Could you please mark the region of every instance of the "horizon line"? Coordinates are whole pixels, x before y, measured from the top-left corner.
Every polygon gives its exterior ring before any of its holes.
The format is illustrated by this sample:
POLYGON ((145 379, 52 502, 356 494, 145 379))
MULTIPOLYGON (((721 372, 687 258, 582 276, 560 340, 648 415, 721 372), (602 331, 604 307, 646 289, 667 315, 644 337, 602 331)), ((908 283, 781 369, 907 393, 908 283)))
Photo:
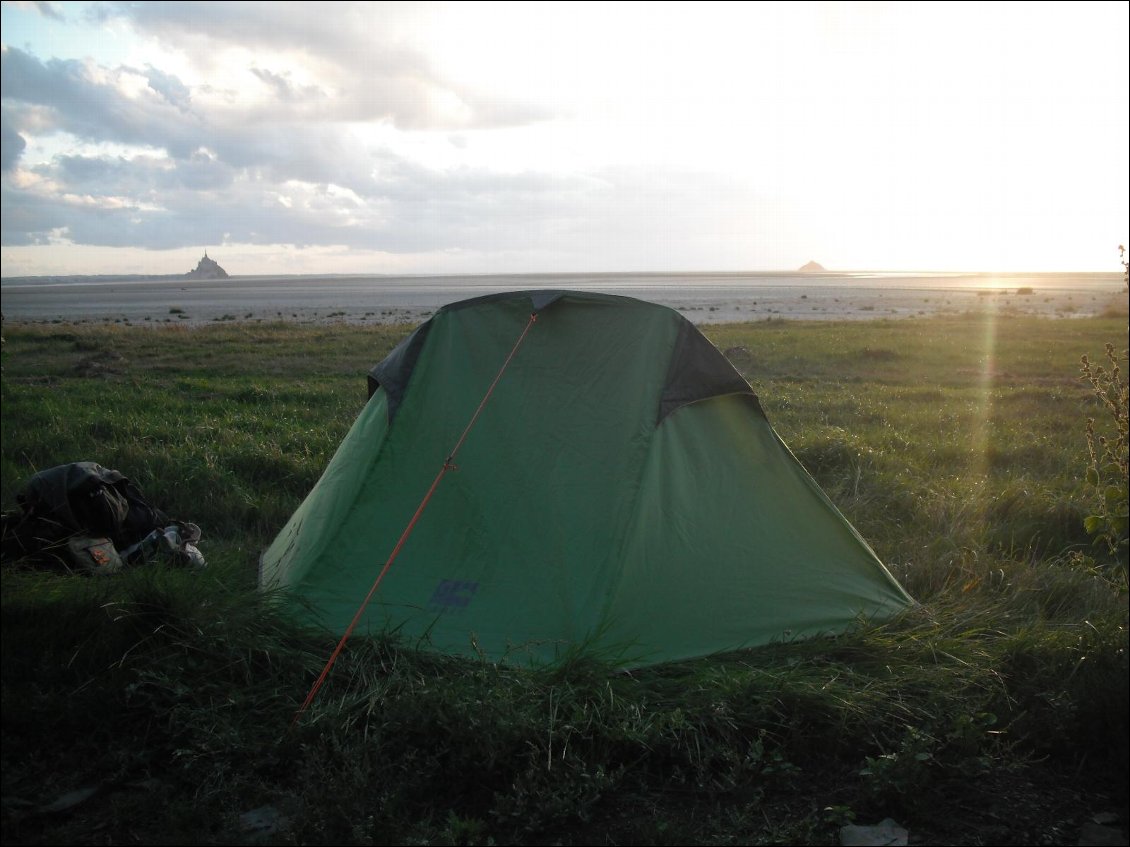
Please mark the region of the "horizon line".
MULTIPOLYGON (((411 272, 357 271, 228 273, 228 279, 255 277, 362 277, 417 278, 567 276, 589 275, 610 276, 647 276, 756 275, 775 274, 807 276, 861 274, 862 275, 904 275, 913 274, 963 276, 1066 274, 1125 274, 1124 270, 1092 270, 1078 269, 1038 270, 1024 269, 1002 270, 960 270, 925 268, 868 268, 803 270, 798 268, 777 269, 637 270, 593 270, 461 271, 411 272)), ((197 280, 185 273, 114 272, 92 273, 61 272, 28 274, 5 274, 0 271, 0 279, 101 278, 125 278, 182 279, 189 281, 197 280)))

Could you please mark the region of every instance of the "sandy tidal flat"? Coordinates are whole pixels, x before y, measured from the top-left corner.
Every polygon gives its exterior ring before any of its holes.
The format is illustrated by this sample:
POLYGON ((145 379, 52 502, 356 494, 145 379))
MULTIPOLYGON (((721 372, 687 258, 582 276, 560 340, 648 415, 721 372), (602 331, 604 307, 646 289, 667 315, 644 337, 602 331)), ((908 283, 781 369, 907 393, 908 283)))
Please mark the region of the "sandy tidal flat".
POLYGON ((1087 316, 1126 306, 1127 296, 1121 273, 1056 274, 698 273, 694 274, 547 274, 425 277, 338 276, 234 277, 224 280, 189 280, 182 278, 24 278, 0 280, 5 320, 48 322, 208 323, 218 321, 263 321, 417 323, 448 303, 498 292, 544 288, 594 291, 629 296, 673 307, 698 324, 775 319, 814 320, 896 318, 987 310, 1058 317, 1087 316))

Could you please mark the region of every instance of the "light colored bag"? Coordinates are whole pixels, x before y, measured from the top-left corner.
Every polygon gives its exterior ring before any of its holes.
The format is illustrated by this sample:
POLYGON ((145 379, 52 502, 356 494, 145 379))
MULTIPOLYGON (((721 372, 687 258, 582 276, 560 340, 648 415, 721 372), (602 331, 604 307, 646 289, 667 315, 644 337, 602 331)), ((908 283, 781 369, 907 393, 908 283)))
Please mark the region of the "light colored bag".
POLYGON ((95 538, 80 536, 73 536, 67 540, 67 550, 71 560, 78 569, 97 575, 115 574, 123 568, 123 560, 109 538, 95 538))

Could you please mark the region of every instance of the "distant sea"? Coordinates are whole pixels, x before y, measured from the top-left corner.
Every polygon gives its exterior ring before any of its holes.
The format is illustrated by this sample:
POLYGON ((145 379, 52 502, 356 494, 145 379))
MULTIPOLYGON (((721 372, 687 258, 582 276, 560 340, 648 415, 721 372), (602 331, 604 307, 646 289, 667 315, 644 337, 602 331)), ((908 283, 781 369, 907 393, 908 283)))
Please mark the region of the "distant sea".
POLYGON ((320 276, 237 276, 222 280, 190 280, 183 277, 29 277, 0 279, 0 299, 5 320, 47 322, 207 323, 216 321, 419 322, 447 303, 494 293, 535 289, 564 289, 622 295, 670 306, 697 323, 777 319, 872 319, 985 310, 1067 317, 1100 313, 1110 305, 1127 300, 1121 273, 1040 273, 982 274, 952 273, 704 272, 700 273, 596 273, 423 276, 330 275, 320 276))

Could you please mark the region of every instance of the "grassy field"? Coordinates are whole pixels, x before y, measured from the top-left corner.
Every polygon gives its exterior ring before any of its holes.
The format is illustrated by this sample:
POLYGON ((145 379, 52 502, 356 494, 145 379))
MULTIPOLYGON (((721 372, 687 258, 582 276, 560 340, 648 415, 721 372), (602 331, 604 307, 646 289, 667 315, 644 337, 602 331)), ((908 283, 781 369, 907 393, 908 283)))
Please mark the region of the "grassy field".
POLYGON ((703 328, 749 380, 780 435, 922 606, 892 623, 834 638, 622 674, 579 657, 559 667, 530 671, 411 653, 392 643, 352 642, 300 726, 289 720, 335 642, 323 633, 300 630, 255 588, 256 558, 314 483, 366 398, 365 373, 412 328, 221 323, 201 328, 68 324, 4 327, 0 493, 6 511, 31 473, 60 463, 89 460, 123 471, 165 512, 202 526, 206 572, 149 567, 98 580, 9 562, 3 567, 3 842, 8 843, 663 844, 834 843, 839 826, 895 817, 919 844, 1075 843, 1093 815, 1126 809, 1128 683, 1126 566, 1083 532, 1095 495, 1086 483, 1086 418, 1104 419, 1100 405, 1079 373, 1080 356, 1127 343, 1127 317, 1052 320, 1002 315, 986 310, 961 316, 843 323, 774 321, 703 328))

